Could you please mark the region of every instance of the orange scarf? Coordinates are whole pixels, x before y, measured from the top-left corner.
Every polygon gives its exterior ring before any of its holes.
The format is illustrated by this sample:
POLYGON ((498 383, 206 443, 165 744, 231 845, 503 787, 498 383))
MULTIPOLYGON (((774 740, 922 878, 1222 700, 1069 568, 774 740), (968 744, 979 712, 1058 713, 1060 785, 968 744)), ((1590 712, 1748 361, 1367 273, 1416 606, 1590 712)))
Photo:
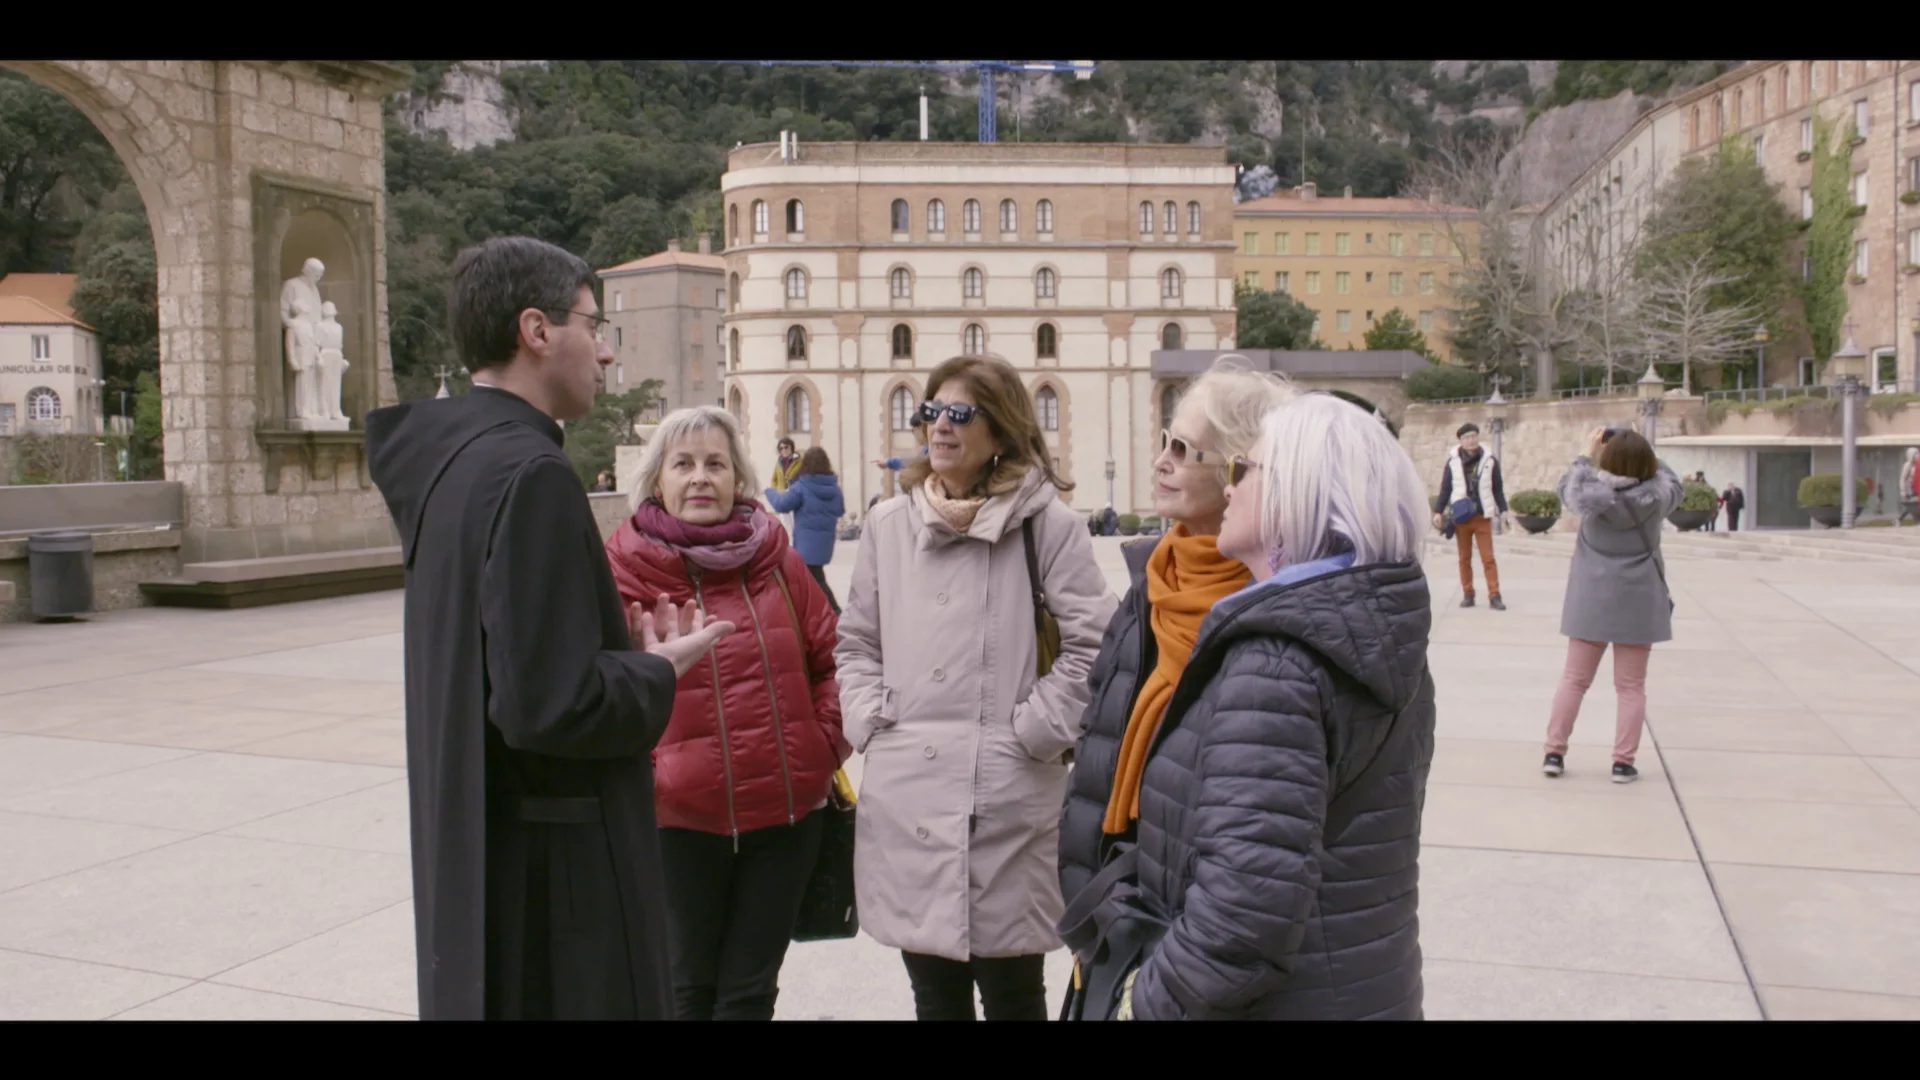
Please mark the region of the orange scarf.
POLYGON ((1143 677, 1125 730, 1103 828, 1107 834, 1122 834, 1139 815, 1139 791, 1148 753, 1180 675, 1189 660, 1201 623, 1216 603, 1245 586, 1252 576, 1243 563, 1219 554, 1214 536, 1193 536, 1182 523, 1169 532, 1156 548, 1148 561, 1146 584, 1158 654, 1156 667, 1143 677))

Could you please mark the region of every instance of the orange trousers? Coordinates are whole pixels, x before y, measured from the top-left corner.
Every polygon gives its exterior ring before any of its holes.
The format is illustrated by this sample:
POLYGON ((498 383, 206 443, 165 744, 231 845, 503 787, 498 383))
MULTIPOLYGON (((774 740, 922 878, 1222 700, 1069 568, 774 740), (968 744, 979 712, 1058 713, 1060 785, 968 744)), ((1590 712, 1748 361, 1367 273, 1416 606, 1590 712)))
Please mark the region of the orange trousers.
POLYGON ((1497 567, 1493 551, 1493 523, 1486 515, 1476 515, 1467 522, 1455 525, 1455 537, 1458 548, 1460 580, 1464 593, 1471 596, 1474 592, 1472 565, 1473 547, 1477 544, 1490 596, 1501 596, 1497 567))

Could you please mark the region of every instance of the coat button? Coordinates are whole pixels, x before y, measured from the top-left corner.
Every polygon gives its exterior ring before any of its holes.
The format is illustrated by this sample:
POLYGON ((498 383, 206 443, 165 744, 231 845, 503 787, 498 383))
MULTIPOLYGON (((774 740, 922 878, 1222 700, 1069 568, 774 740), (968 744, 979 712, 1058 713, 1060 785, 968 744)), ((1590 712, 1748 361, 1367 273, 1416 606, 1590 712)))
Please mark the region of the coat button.
POLYGON ((944 681, 944 673, 943 669, 936 668, 932 673, 932 677, 935 682, 940 682, 944 681))
POLYGON ((918 827, 916 830, 916 834, 919 839, 924 840, 928 838, 929 834, 928 830, 924 827, 918 827))
POLYGON ((937 604, 944 605, 948 603, 948 595, 943 592, 937 594, 936 598, 937 604))
POLYGON ((933 759, 936 755, 936 750, 932 746, 928 746, 923 749, 923 756, 928 759, 933 759))

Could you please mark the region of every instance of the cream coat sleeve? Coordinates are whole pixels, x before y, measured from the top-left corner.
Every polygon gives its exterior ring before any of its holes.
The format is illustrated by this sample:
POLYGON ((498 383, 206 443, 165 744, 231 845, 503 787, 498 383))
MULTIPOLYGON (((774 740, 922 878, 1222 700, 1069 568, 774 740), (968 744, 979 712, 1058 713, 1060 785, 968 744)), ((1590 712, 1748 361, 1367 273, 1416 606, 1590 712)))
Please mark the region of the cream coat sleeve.
POLYGON ((1045 600, 1061 629, 1061 650, 1049 674, 1035 684, 1026 700, 1015 707, 1013 718, 1014 733, 1031 757, 1041 761, 1055 762, 1077 744, 1091 695, 1090 676, 1105 631, 1119 602, 1096 563, 1089 533, 1076 514, 1061 504, 1054 504, 1036 520, 1036 538, 1045 600))
POLYGON ((884 725, 878 718, 883 701, 883 664, 878 592, 879 522, 869 519, 861 533, 850 590, 839 619, 835 661, 844 737, 857 752, 863 752, 875 731, 884 725))

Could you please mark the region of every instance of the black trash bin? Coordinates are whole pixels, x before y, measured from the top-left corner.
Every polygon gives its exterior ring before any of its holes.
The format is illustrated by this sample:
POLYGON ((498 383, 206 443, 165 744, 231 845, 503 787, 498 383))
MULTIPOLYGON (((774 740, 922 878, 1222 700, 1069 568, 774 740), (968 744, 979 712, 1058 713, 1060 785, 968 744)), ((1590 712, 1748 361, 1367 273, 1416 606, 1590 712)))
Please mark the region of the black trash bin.
POLYGON ((93 536, 85 532, 60 532, 29 535, 27 543, 32 614, 39 619, 66 618, 91 612, 93 605, 93 536))

